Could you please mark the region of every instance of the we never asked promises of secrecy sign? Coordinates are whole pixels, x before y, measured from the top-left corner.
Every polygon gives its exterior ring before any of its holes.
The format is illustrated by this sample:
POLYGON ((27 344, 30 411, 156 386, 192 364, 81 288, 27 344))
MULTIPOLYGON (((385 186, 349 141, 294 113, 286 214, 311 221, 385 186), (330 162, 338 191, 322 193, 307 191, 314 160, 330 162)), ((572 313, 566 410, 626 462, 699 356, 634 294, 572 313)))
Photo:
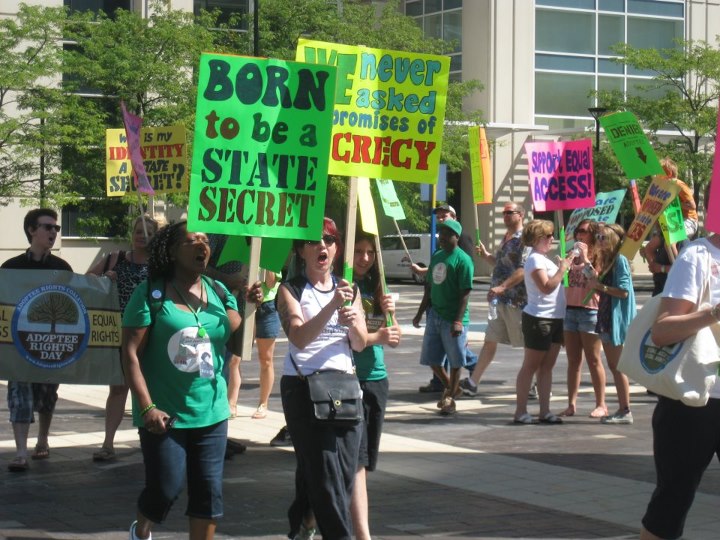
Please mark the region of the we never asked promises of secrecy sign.
MULTIPOLYGON (((148 181, 156 194, 171 193, 182 193, 188 191, 187 153, 185 127, 180 124, 166 127, 146 127, 140 129, 140 152, 148 181)), ((107 129, 106 134, 106 193, 108 197, 121 196, 137 190, 133 178, 133 172, 125 129, 107 129)))
POLYGON ((281 238, 316 239, 321 235, 325 203, 335 81, 335 67, 277 60, 203 53, 200 60, 196 120, 188 218, 188 227, 192 230, 225 234, 281 238))
POLYGON ((296 60, 317 64, 337 66, 338 74, 332 121, 333 130, 329 173, 337 175, 380 178, 421 183, 436 184, 440 159, 450 63, 450 57, 367 48, 299 39, 296 60))
POLYGON ((577 141, 555 142, 531 142, 524 145, 528 161, 529 180, 534 210, 538 212, 593 207, 595 203, 595 192, 591 140, 586 139, 577 141))

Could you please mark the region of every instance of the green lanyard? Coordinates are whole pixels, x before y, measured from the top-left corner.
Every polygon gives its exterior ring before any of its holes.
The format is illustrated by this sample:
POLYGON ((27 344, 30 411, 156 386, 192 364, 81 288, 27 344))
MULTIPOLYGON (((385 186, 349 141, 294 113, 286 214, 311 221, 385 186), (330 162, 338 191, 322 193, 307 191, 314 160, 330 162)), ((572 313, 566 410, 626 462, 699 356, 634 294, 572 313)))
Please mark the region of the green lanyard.
POLYGON ((198 337, 203 338, 205 337, 207 333, 205 328, 204 328, 199 320, 199 315, 198 315, 201 310, 202 302, 202 293, 205 289, 201 280, 201 297, 200 295, 201 305, 195 310, 193 309, 185 297, 175 284, 174 280, 171 282, 173 287, 195 318, 197 325, 198 330, 197 335, 198 337))

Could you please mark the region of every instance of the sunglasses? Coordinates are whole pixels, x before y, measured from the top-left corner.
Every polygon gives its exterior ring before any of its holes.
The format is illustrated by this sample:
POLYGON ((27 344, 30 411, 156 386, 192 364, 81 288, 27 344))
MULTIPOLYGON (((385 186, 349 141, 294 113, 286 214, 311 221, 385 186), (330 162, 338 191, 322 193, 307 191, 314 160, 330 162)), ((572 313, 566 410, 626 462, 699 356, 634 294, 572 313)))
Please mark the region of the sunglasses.
POLYGON ((37 223, 37 228, 43 228, 45 231, 50 232, 52 231, 59 232, 61 231, 61 227, 60 225, 44 223, 39 223, 38 225, 37 223))
MULTIPOLYGON (((322 235, 322 241, 326 244, 324 245, 330 246, 334 244, 337 240, 335 236, 331 235, 322 235)), ((320 240, 305 240, 305 245, 318 245, 320 244, 320 240)))
POLYGON ((551 239, 549 240, 553 239, 554 235, 552 234, 546 234, 545 237, 547 239, 551 239))
POLYGON ((598 234, 597 236, 597 240, 603 242, 601 241, 605 241, 607 239, 607 235, 603 234, 598 234))
POLYGON ((504 216, 505 215, 509 215, 518 214, 521 212, 517 211, 513 211, 507 210, 502 212, 504 216))
POLYGON ((580 228, 575 230, 576 233, 584 233, 586 234, 590 231, 589 230, 584 228, 580 228))

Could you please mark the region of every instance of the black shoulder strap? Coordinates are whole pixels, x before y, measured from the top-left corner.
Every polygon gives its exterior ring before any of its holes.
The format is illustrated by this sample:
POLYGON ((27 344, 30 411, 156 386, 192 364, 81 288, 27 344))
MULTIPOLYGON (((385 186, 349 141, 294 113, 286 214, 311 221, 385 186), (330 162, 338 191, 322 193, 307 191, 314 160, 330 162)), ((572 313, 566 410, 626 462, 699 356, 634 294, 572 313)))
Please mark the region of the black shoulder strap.
POLYGON ((202 278, 207 284, 211 286, 224 305, 226 304, 227 296, 226 290, 223 286, 218 283, 218 281, 208 276, 203 274, 202 278))
POLYGON ((307 279, 302 275, 297 275, 289 280, 282 283, 282 287, 283 286, 287 287, 293 297, 299 302, 301 298, 302 293, 307 283, 307 279))

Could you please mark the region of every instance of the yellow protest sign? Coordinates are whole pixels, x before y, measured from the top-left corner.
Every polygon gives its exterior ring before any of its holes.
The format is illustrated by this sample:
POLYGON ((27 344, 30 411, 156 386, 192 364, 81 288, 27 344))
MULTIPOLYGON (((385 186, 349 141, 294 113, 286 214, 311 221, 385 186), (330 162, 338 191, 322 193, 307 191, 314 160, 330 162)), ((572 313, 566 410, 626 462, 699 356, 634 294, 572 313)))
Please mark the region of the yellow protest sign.
POLYGON ((493 186, 489 150, 485 129, 479 126, 470 126, 468 133, 470 164, 472 178, 473 196, 474 204, 485 204, 492 203, 493 195, 493 186))
POLYGON ((337 66, 337 76, 329 173, 337 175, 380 178, 388 178, 392 180, 436 184, 440 159, 450 63, 449 57, 345 45, 299 39, 296 60, 303 62, 337 66))
POLYGON ((377 236, 379 235, 376 214, 371 192, 369 178, 365 177, 360 177, 358 180, 358 204, 360 211, 362 226, 363 231, 377 236))
POLYGON ((647 235, 658 218, 664 210, 678 194, 679 190, 678 184, 672 180, 661 176, 655 176, 652 181, 642 202, 641 208, 628 229, 622 246, 619 253, 631 260, 639 249, 642 242, 647 235))
MULTIPOLYGON (((141 144, 141 152, 148 179, 156 194, 188 192, 187 148, 185 127, 180 124, 166 127, 143 127, 140 132, 141 144)), ((106 134, 106 192, 109 197, 120 196, 136 191, 128 148, 125 129, 107 129, 106 134)))

